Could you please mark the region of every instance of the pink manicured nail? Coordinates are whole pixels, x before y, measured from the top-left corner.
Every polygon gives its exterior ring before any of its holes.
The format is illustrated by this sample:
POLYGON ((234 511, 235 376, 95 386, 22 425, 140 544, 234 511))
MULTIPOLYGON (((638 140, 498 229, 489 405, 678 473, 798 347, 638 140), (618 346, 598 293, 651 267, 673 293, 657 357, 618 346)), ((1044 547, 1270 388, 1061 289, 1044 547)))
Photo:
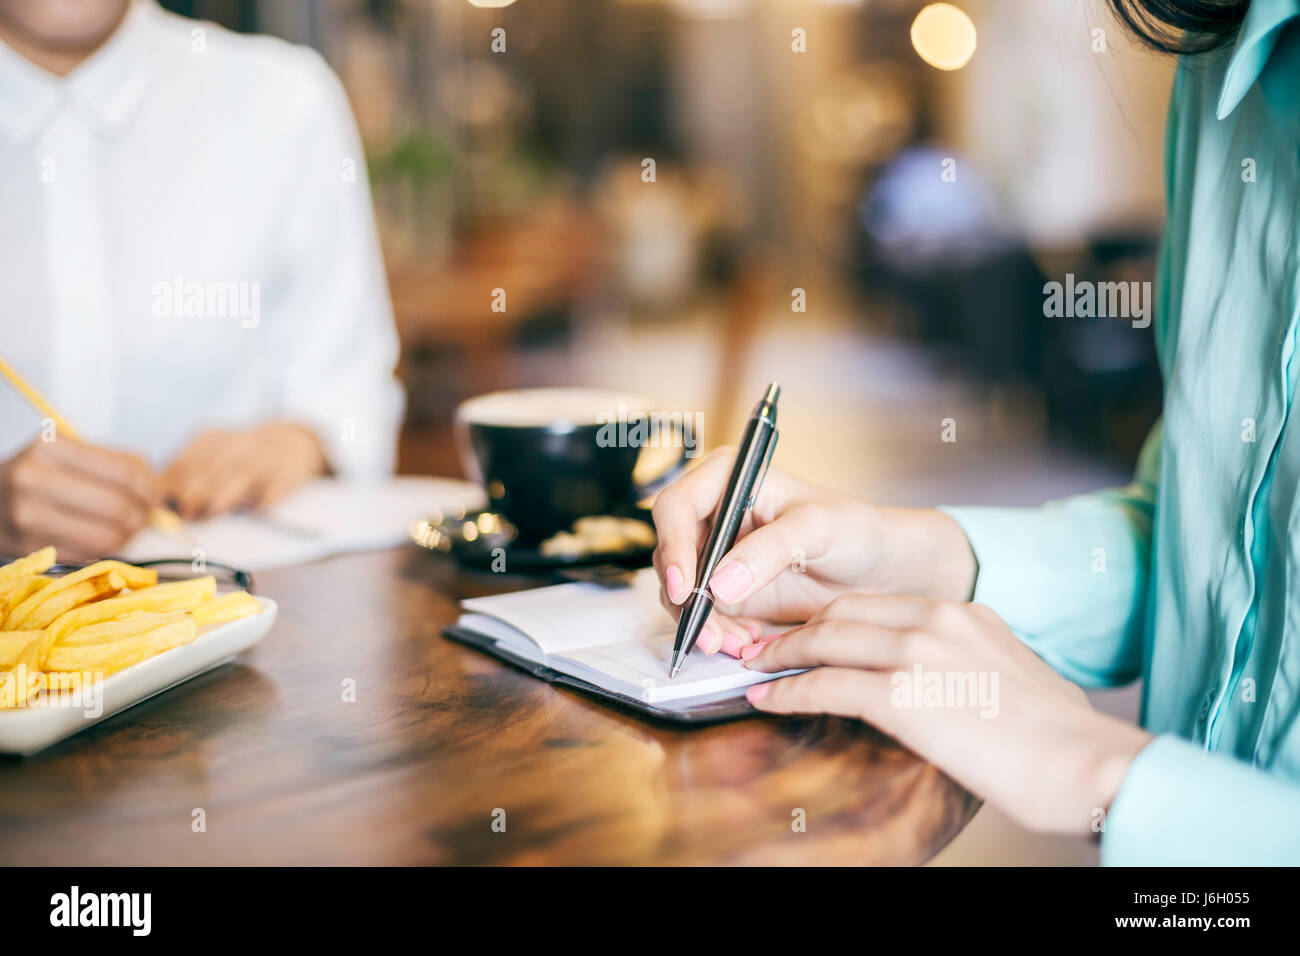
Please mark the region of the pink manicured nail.
POLYGON ((732 561, 727 563, 712 576, 708 582, 709 588, 717 600, 727 604, 737 603, 753 583, 753 574, 742 563, 732 561))
POLYGON ((761 652, 768 642, 766 641, 759 641, 759 642, 743 648, 740 655, 742 660, 747 662, 757 657, 761 652))
POLYGON ((750 703, 757 703, 763 699, 769 691, 770 687, 768 683, 761 683, 749 687, 746 692, 746 696, 750 703))
POLYGON ((733 632, 727 632, 724 637, 722 645, 722 651, 732 657, 737 658, 741 656, 742 650, 746 645, 744 638, 733 632))
POLYGON ((710 625, 706 625, 701 632, 696 644, 706 655, 711 655, 717 653, 722 646, 723 642, 721 635, 714 631, 710 625))
POLYGON ((751 638, 756 641, 761 639, 761 628, 755 624, 744 623, 743 625, 749 633, 751 638))
POLYGON ((674 565, 670 565, 665 572, 665 581, 667 586, 669 597, 674 603, 679 603, 684 595, 682 593, 684 582, 683 574, 678 567, 674 565))

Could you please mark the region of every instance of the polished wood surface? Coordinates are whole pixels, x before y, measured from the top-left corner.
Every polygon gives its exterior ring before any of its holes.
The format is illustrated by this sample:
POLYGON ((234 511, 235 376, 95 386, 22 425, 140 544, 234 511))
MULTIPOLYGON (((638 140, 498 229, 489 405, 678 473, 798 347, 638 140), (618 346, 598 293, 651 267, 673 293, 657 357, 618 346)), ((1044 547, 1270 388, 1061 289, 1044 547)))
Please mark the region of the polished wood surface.
POLYGON ((924 862, 952 839, 978 808, 977 800, 936 770, 863 725, 834 718, 754 718, 716 727, 686 730, 650 724, 534 679, 438 634, 455 617, 457 598, 501 589, 500 577, 459 575, 445 560, 408 549, 343 557, 257 576, 258 590, 279 601, 280 619, 262 644, 238 660, 127 711, 37 756, 0 759, 0 862, 8 864, 884 864, 924 862), (346 682, 355 682, 355 702, 344 701, 346 682), (194 832, 199 808, 206 829, 194 832))

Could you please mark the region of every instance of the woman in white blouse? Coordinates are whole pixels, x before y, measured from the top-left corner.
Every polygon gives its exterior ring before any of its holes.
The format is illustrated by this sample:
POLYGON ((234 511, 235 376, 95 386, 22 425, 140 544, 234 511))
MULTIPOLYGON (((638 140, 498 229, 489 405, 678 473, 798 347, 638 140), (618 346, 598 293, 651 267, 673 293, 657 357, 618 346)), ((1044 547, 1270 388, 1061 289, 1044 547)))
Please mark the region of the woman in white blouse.
POLYGON ((166 13, 150 0, 0 0, 0 353, 79 429, 81 442, 57 433, 9 389, 0 388, 0 555, 52 543, 71 557, 110 553, 143 524, 150 506, 167 500, 187 518, 267 503, 314 474, 371 475, 390 472, 403 398, 393 375, 397 345, 373 218, 361 145, 341 85, 316 52, 269 38, 244 36, 166 13))

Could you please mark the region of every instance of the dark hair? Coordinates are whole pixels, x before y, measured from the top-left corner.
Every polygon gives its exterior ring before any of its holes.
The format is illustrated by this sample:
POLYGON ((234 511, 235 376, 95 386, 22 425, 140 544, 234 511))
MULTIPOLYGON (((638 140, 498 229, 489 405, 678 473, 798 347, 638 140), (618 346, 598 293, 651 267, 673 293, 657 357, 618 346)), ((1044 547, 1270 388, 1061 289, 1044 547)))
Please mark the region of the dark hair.
POLYGON ((1226 45, 1234 39, 1249 6, 1250 0, 1110 0, 1110 4, 1119 20, 1147 46, 1166 53, 1189 54, 1206 52, 1226 45))

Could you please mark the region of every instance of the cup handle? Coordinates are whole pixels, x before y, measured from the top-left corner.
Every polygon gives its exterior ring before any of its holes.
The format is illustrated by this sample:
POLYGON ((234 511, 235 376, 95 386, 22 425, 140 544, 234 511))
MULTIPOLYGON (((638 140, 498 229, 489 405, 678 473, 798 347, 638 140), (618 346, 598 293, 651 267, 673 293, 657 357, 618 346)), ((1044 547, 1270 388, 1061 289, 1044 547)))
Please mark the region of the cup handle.
POLYGON ((674 423, 673 427, 678 436, 681 452, 676 461, 670 464, 658 475, 635 486, 635 495, 638 500, 655 494, 673 482, 685 472, 687 463, 690 457, 687 445, 684 425, 674 423))

